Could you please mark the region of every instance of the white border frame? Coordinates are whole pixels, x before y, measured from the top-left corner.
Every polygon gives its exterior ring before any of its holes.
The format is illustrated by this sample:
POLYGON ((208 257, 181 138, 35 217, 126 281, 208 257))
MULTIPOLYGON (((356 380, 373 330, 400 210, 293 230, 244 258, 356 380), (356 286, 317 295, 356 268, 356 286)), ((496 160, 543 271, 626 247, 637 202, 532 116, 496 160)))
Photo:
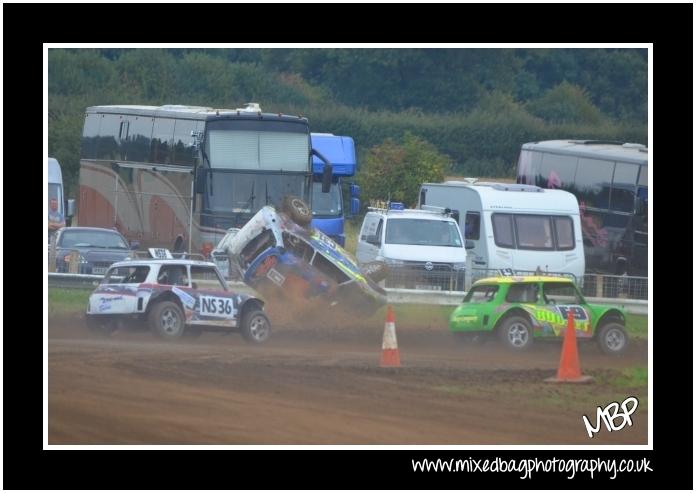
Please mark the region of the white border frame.
MULTIPOLYGON (((653 286, 653 236, 649 234, 648 245, 648 311, 648 445, 642 445, 52 445, 48 444, 48 279, 44 277, 43 292, 44 296, 43 359, 43 450, 188 450, 192 449, 209 450, 486 450, 653 450, 653 304, 652 300, 653 286)), ((644 48, 648 50, 648 132, 649 190, 652 190, 653 178, 652 156, 653 116, 653 43, 522 43, 518 44, 504 43, 375 43, 334 43, 318 45, 309 43, 271 43, 229 44, 207 43, 198 44, 174 43, 145 44, 129 43, 43 43, 43 154, 48 158, 48 49, 55 48, 490 48, 494 49, 507 48, 644 48)), ((648 230, 653 231, 653 200, 648 200, 648 230)), ((47 167, 44 167, 44 210, 47 210, 47 167)), ((44 244, 48 241, 47 229, 48 221, 44 215, 44 244)), ((44 273, 48 271, 48 262, 45 254, 43 259, 44 273)), ((0 249, 2 244, 2 219, 0 219, 0 249)), ((0 286, 0 313, 2 310, 2 290, 0 286)), ((2 276, 2 264, 0 264, 0 279, 2 276)), ((696 225, 693 233, 696 238, 696 225)))

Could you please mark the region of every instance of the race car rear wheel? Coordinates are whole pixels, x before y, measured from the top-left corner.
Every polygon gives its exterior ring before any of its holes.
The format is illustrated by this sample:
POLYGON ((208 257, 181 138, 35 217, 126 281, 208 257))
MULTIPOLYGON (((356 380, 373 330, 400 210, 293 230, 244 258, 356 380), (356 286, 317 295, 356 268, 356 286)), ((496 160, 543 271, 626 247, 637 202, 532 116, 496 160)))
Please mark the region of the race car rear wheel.
POLYGON ((248 312, 244 315, 241 328, 241 332, 245 340, 252 343, 259 344, 264 342, 271 336, 271 325, 269 320, 263 311, 259 310, 253 310, 248 312))
POLYGON ((163 301, 152 307, 149 317, 149 321, 151 328, 156 335, 162 339, 171 340, 178 339, 183 335, 185 328, 185 321, 183 312, 176 303, 169 301, 163 301))
POLYGON ((499 339, 507 348, 518 351, 526 350, 533 344, 533 337, 531 324, 527 319, 521 316, 511 316, 504 320, 499 327, 497 333, 499 339))
POLYGON ((597 335, 597 342, 600 348, 605 354, 612 355, 618 355, 624 352, 628 344, 628 337, 624 327, 618 323, 612 322, 601 326, 597 335))
POLYGON ((312 220, 312 212, 310 207, 299 197, 289 195, 283 198, 281 209, 289 215, 294 222, 301 226, 306 226, 310 224, 312 220))

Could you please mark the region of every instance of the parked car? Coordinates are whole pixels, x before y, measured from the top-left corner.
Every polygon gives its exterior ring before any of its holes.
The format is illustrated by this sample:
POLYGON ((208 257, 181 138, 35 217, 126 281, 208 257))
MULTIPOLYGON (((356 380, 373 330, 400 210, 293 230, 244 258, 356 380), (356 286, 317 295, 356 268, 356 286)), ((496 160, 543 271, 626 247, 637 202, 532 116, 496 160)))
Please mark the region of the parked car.
POLYGON ((267 340, 271 332, 271 324, 263 310, 264 302, 256 297, 231 291, 214 263, 189 260, 170 259, 166 260, 150 259, 115 263, 108 271, 103 280, 90 296, 86 316, 87 325, 92 329, 108 332, 115 330, 122 323, 147 322, 154 333, 164 339, 177 339, 186 332, 197 335, 204 329, 240 331, 246 340, 257 344, 267 340))
POLYGON ((569 314, 572 310, 577 339, 594 339, 605 353, 613 355, 624 352, 628 343, 628 336, 625 329, 625 313, 620 308, 588 304, 572 280, 564 277, 536 276, 509 276, 482 279, 473 284, 463 301, 450 316, 449 331, 459 335, 481 335, 494 334, 505 345, 514 350, 524 350, 530 347, 535 337, 558 337, 564 334, 569 314))
POLYGON ((294 212, 292 208, 297 201, 287 201, 289 212, 281 212, 270 206, 263 208, 227 242, 226 249, 232 268, 237 269, 239 278, 264 295, 267 300, 289 299, 295 301, 316 302, 318 306, 344 309, 352 313, 371 314, 386 303, 386 292, 367 274, 359 268, 355 259, 326 235, 315 229, 306 229, 296 223, 297 219, 307 226, 311 220, 311 210, 305 206, 294 212))
POLYGON ((94 274, 103 275, 114 262, 130 259, 132 254, 130 245, 124 236, 115 230, 101 228, 83 227, 65 227, 58 230, 56 234, 56 272, 69 272, 70 256, 72 251, 77 250, 79 254, 78 274, 94 274))
POLYGON ((394 288, 464 291, 464 282, 467 254, 457 220, 450 215, 450 211, 442 207, 438 210, 404 209, 403 204, 391 202, 388 209, 370 208, 364 218, 357 243, 356 256, 361 266, 376 261, 386 263, 389 267, 389 275, 386 280, 386 286, 394 288))

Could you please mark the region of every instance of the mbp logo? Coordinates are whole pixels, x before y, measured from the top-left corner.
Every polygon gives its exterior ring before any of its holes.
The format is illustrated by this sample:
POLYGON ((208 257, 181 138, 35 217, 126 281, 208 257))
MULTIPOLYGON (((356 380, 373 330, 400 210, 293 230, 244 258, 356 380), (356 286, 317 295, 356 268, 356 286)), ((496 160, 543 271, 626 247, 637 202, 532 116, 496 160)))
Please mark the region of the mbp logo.
POLYGON ((639 401, 636 397, 630 396, 621 403, 615 402, 609 404, 603 410, 601 406, 597 406, 596 419, 596 426, 592 426, 588 418, 584 414, 582 418, 589 436, 591 438, 600 431, 602 422, 604 422, 608 431, 618 431, 624 428, 627 424, 632 427, 632 421, 631 416, 638 407, 639 401), (616 425, 617 418, 621 418, 620 425, 616 425))

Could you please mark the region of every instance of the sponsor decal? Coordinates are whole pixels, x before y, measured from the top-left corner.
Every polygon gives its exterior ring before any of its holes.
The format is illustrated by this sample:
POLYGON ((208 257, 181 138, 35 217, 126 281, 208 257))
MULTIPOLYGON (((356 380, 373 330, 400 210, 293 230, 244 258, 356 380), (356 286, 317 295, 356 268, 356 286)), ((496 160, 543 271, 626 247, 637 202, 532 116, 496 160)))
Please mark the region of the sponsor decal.
POLYGON ((171 289, 173 293, 175 293, 180 299, 185 307, 191 310, 193 310, 195 306, 196 301, 194 297, 183 290, 175 286, 174 285, 171 289))

